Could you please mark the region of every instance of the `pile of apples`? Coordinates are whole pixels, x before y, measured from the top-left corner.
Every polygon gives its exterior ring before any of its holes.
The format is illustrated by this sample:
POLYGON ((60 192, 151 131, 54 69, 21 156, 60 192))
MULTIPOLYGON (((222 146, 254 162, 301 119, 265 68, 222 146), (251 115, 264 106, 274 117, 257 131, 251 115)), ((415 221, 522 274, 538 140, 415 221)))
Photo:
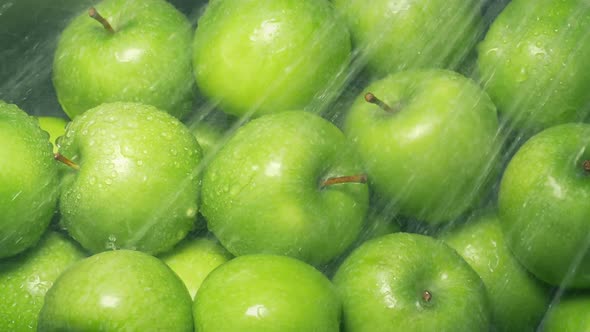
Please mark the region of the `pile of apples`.
POLYGON ((196 28, 178 8, 163 0, 103 0, 74 18, 60 35, 53 59, 52 80, 64 117, 33 117, 11 102, 0 103, 0 331, 590 331, 590 145, 590 17, 590 3, 585 0, 513 0, 494 17, 483 15, 495 2, 480 0, 212 0, 199 11, 196 28))

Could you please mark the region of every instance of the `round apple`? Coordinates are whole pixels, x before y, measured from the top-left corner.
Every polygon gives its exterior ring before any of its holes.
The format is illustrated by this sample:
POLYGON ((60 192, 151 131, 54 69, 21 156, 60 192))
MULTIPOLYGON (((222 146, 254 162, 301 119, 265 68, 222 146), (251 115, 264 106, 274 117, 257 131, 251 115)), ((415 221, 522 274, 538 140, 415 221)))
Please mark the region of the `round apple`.
POLYGON ((10 104, 0 101, 0 251, 0 259, 13 256, 32 246, 39 240, 46 229, 54 213, 58 196, 58 165, 53 158, 52 147, 47 133, 40 128, 36 119, 29 116, 15 105, 10 104))

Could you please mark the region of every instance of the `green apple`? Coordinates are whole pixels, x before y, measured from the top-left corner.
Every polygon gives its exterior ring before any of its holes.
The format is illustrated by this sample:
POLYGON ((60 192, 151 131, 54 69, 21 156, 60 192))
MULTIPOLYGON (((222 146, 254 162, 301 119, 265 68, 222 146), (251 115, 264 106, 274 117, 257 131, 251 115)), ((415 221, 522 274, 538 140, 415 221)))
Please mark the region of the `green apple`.
POLYGON ((200 286, 209 273, 222 264, 230 260, 233 256, 224 248, 219 243, 216 239, 207 237, 201 237, 197 238, 190 238, 183 241, 171 251, 159 257, 183 280, 187 287, 192 298, 194 298, 200 286))
POLYGON ((175 273, 157 258, 137 251, 127 250, 118 250, 97 254, 78 262, 65 271, 56 281, 46 294, 45 302, 39 315, 38 332, 66 331, 193 331, 191 308, 191 299, 185 286, 175 273))
POLYGON ((535 331, 543 316, 550 301, 550 290, 547 285, 539 281, 523 267, 517 261, 507 247, 497 216, 493 213, 488 213, 474 217, 465 224, 445 232, 440 238, 459 253, 481 277, 488 292, 491 306, 493 331, 535 331))
POLYGON ((208 165, 203 176, 202 191, 202 212, 208 223, 209 229, 233 255, 264 253, 280 254, 296 257, 314 265, 326 263, 340 254, 357 238, 366 215, 368 202, 368 186, 363 183, 365 179, 359 159, 349 142, 338 128, 317 115, 301 111, 292 111, 262 116, 239 128, 208 165), (345 179, 348 175, 351 183, 329 184, 334 179, 345 179))
POLYGON ((61 222, 71 236, 85 248, 95 253, 106 250, 120 248, 135 249, 155 254, 169 250, 184 238, 193 227, 198 209, 201 150, 195 138, 182 123, 170 115, 152 106, 134 103, 107 103, 90 110, 72 121, 60 143, 59 153, 73 167, 63 176, 60 202, 61 222))
POLYGON ((470 52, 483 32, 481 9, 481 0, 424 0, 402 1, 380 0, 368 2, 364 0, 333 0, 334 6, 345 18, 351 33, 355 48, 360 54, 360 59, 375 76, 381 77, 397 71, 420 68, 456 68, 470 52))
POLYGON ((190 50, 192 37, 191 26, 186 17, 170 4, 163 0, 106 0, 96 5, 96 10, 83 13, 72 21, 68 27, 61 34, 53 66, 53 82, 61 105, 70 118, 74 118, 85 111, 106 102, 126 101, 143 103, 155 106, 178 117, 184 116, 191 110, 194 88, 194 79, 192 75, 190 50), (104 26, 98 21, 102 17, 104 26), (88 15, 95 14, 96 20, 88 15))
POLYGON ((496 166, 499 147, 497 136, 498 124, 495 106, 476 83, 456 73, 444 70, 417 70, 397 73, 372 83, 356 98, 345 120, 344 130, 359 152, 366 168, 370 185, 377 199, 403 215, 419 219, 431 225, 451 221, 467 211, 489 190, 496 166))
POLYGON ((321 99, 331 99, 339 86, 339 79, 348 65, 351 47, 350 37, 344 21, 336 15, 330 2, 326 0, 219 0, 211 2, 199 20, 194 38, 193 51, 193 65, 197 84, 204 95, 217 102, 224 111, 238 116, 254 114, 258 115, 293 109, 301 109, 321 99))
POLYGON ((40 128, 47 132, 49 135, 49 140, 53 146, 53 152, 57 154, 58 148, 56 142, 57 139, 65 134, 66 126, 68 122, 62 118, 49 116, 39 116, 37 118, 40 128))
POLYGON ((355 250, 343 263, 334 276, 333 281, 343 302, 343 332, 370 331, 441 331, 486 331, 489 327, 489 310, 488 299, 484 284, 475 271, 452 249, 442 242, 423 235, 404 233, 394 233, 368 241, 355 250))
POLYGON ((58 233, 50 231, 43 236, 36 246, 17 256, 6 259, 0 260, 0 297, 2 301, 0 305, 0 331, 36 331, 38 315, 43 305, 45 295, 59 275, 75 262, 85 257, 85 253, 69 239, 58 233))
POLYGON ((557 1, 551 0, 514 0, 507 6, 493 23, 485 38, 478 48, 478 66, 483 86, 497 106, 500 113, 505 119, 508 127, 517 131, 529 134, 557 124, 588 120, 590 113, 590 95, 588 91, 590 83, 590 38, 590 7, 586 1, 572 0, 557 1))
POLYGON ((552 284, 567 287, 586 288, 590 287, 590 259, 588 235, 590 231, 590 206, 587 201, 590 197, 590 124, 572 123, 557 126, 547 129, 534 136, 524 144, 510 161, 502 178, 498 198, 499 211, 501 224, 508 245, 515 256, 525 267, 540 279, 552 284))
POLYGON ((543 324, 539 330, 546 332, 571 332, 590 331, 590 294, 586 293, 568 294, 557 299, 555 303, 552 304, 543 322, 543 324))
POLYGON ((339 332, 341 313, 341 303, 333 286, 326 277, 309 265, 290 257, 260 254, 242 256, 234 259, 214 270, 203 283, 196 296, 193 307, 193 314, 196 331, 203 332, 214 331, 269 332, 330 331, 339 332))
POLYGON ((58 193, 58 165, 53 158, 52 147, 49 141, 47 133, 40 128, 35 118, 28 115, 16 106, 0 101, 0 259, 15 255, 34 245, 41 237, 47 228, 52 217, 57 203, 58 193))

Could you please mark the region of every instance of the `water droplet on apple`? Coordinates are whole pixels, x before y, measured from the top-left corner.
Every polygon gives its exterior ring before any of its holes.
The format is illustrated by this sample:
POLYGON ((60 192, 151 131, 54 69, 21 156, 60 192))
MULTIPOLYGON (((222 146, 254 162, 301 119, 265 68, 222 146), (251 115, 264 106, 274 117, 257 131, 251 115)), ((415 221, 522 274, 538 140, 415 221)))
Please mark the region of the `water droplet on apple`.
POLYGON ((105 178, 105 184, 110 185, 112 184, 112 180, 107 178, 106 180, 105 178))
POLYGON ((115 235, 111 234, 112 235, 109 235, 108 239, 105 245, 105 246, 107 250, 116 250, 117 248, 116 243, 117 239, 115 235))
POLYGON ((136 162, 138 166, 142 166, 143 164, 143 160, 137 160, 137 162, 136 162))
POLYGON ((516 82, 523 82, 527 80, 528 78, 528 74, 526 69, 525 68, 521 68, 516 77, 516 82))

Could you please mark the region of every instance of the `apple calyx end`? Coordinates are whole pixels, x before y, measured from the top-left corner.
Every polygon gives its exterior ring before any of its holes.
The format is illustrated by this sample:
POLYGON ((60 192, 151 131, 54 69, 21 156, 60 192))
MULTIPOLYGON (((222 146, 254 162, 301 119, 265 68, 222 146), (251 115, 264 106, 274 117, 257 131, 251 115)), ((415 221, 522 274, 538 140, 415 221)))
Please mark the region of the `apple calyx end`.
POLYGON ((424 290, 422 294, 422 300, 426 303, 430 303, 432 299, 432 293, 430 291, 426 290, 424 290))
POLYGON ((590 160, 585 160, 582 165, 583 169, 589 174, 590 174, 590 160))
POLYGON ((320 185, 320 189, 324 189, 326 187, 337 184, 352 183, 360 183, 362 184, 367 182, 367 175, 365 174, 357 174, 359 175, 345 176, 333 177, 323 180, 321 184, 320 185))
POLYGON ((387 104, 378 98, 372 93, 371 92, 367 92, 364 97, 365 101, 369 103, 374 104, 381 108, 383 110, 389 113, 394 113, 398 111, 398 110, 391 107, 387 104))
POLYGON ((80 169, 80 166, 68 158, 64 156, 59 153, 55 153, 54 155, 54 159, 77 171, 81 170, 80 169))
POLYGON ((109 32, 113 34, 115 33, 115 31, 109 22, 97 11, 95 7, 91 7, 88 11, 89 16, 97 21, 102 24, 105 29, 109 32))

